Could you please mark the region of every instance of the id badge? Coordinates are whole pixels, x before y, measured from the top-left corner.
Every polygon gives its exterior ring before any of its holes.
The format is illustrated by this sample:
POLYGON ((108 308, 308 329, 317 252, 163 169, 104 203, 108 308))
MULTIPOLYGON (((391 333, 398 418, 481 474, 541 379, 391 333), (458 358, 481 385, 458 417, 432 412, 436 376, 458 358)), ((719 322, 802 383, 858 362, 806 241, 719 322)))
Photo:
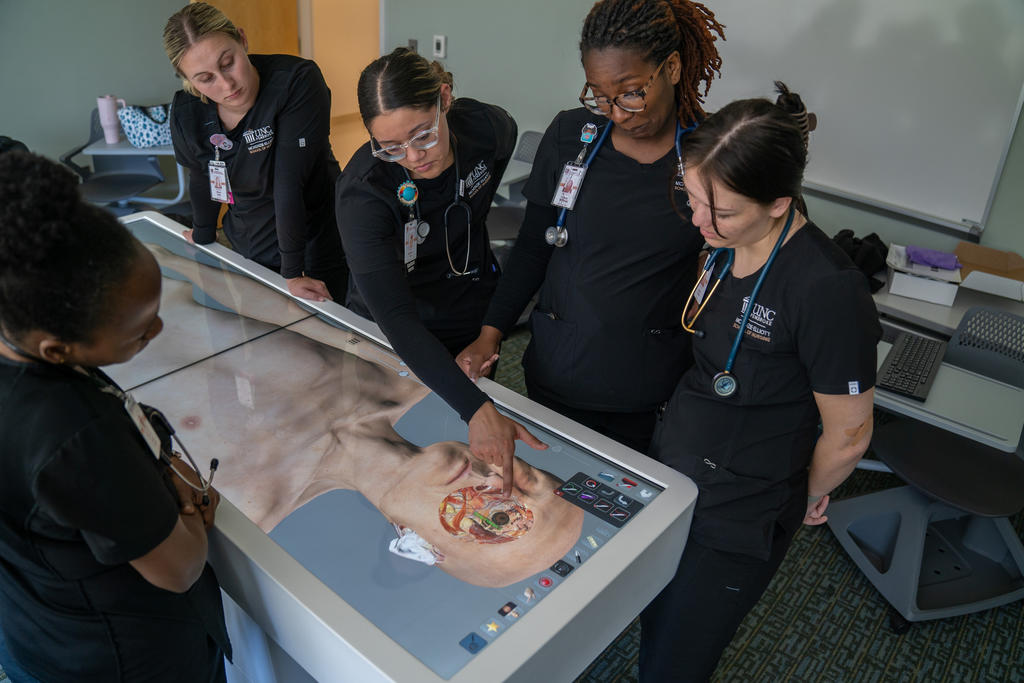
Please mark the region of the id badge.
POLYGON ((576 163, 567 163, 564 168, 560 179, 551 202, 552 205, 572 210, 581 187, 583 179, 587 170, 585 166, 574 164, 576 163))
POLYGON ((155 457, 159 460, 161 455, 161 446, 160 439, 138 402, 129 394, 125 394, 124 403, 126 410, 155 457))
POLYGON ((404 262, 408 272, 414 270, 417 253, 418 235, 417 230, 419 223, 417 219, 413 218, 404 224, 404 262))
POLYGON ((703 272, 697 284, 694 294, 694 299, 698 305, 702 303, 709 283, 711 278, 711 268, 703 272))
POLYGON ((222 161, 211 160, 208 167, 209 175, 211 199, 222 203, 233 204, 234 202, 226 170, 226 164, 222 161))

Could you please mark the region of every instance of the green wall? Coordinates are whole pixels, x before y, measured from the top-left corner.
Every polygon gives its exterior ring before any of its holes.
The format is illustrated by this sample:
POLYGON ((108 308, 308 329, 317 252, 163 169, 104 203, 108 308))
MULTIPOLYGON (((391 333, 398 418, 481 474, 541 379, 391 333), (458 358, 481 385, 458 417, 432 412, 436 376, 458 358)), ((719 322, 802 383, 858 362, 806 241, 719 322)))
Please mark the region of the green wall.
POLYGON ((186 0, 0 0, 0 133, 24 141, 33 151, 54 158, 88 140, 90 114, 99 95, 114 94, 133 104, 168 103, 180 85, 162 50, 161 35, 167 18, 185 4, 186 0))
MULTIPOLYGON (((417 39, 420 53, 430 57, 433 34, 445 34, 448 39, 448 57, 442 61, 454 75, 457 94, 500 104, 510 111, 522 129, 543 130, 557 111, 578 105, 577 97, 584 81, 578 53, 578 40, 584 18, 593 0, 518 0, 514 2, 446 0, 385 0, 383 52, 405 44, 409 38, 417 39)), ((981 244, 1024 254, 1024 125, 1019 119, 981 244)), ((960 239, 903 221, 813 197, 807 199, 812 217, 830 234, 847 227, 860 236, 876 231, 884 240, 951 250, 960 239)), ((970 124, 950 134, 969 134, 970 124)))

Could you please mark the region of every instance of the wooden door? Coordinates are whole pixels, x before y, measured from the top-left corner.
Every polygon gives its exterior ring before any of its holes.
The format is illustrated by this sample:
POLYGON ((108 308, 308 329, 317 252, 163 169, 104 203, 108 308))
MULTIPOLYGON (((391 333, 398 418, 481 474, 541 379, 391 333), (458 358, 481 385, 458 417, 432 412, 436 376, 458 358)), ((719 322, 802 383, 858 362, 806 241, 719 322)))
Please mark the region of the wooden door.
POLYGON ((258 54, 284 54, 299 55, 298 5, 296 1, 264 0, 206 0, 225 13, 237 27, 243 29, 248 39, 250 52, 258 54))

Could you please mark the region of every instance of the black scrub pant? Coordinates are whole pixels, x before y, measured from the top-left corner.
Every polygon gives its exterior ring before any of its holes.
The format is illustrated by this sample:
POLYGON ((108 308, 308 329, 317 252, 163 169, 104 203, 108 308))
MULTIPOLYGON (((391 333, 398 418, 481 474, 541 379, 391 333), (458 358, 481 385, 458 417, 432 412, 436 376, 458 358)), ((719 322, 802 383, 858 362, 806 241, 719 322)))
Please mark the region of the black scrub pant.
POLYGON ((552 399, 527 380, 526 385, 529 398, 569 418, 642 453, 646 454, 649 449, 657 418, 657 410, 642 412, 619 412, 588 410, 572 407, 552 399))
POLYGON ((690 539, 687 543, 675 576, 662 592, 641 613, 641 638, 639 658, 639 679, 640 683, 698 682, 710 680, 722 653, 729 644, 743 619, 761 597, 782 561, 794 535, 777 524, 771 555, 767 560, 711 549, 690 539))

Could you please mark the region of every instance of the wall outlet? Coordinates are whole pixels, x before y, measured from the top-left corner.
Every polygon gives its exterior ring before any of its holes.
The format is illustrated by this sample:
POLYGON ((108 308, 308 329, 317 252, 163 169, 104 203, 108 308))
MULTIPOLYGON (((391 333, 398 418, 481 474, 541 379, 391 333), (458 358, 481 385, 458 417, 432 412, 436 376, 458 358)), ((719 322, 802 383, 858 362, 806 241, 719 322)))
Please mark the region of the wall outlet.
POLYGON ((407 43, 408 49, 418 54, 418 40, 410 38, 407 43))
POLYGON ((434 58, 446 58, 447 54, 447 39, 445 35, 433 35, 433 49, 432 53, 434 58))

